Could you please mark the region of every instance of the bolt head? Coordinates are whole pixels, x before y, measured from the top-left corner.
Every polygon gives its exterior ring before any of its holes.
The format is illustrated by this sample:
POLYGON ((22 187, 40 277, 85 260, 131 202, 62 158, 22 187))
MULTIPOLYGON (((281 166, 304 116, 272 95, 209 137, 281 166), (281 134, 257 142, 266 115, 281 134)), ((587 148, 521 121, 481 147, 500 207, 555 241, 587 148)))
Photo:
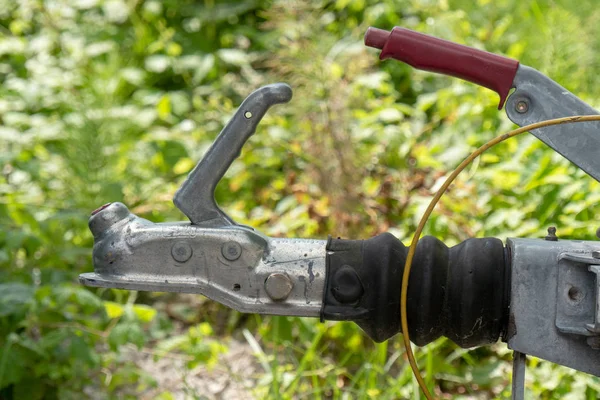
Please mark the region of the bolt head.
POLYGON ((192 257, 193 251, 190 245, 182 242, 178 242, 173 245, 171 251, 172 257, 178 262, 183 263, 187 261, 192 257))
POLYGON ((545 238, 545 240, 550 241, 558 241, 558 237, 556 235, 556 227, 552 226, 547 229, 548 234, 545 238))
POLYGON ((592 252, 592 257, 596 259, 600 259, 600 251, 596 251, 598 250, 592 252))
POLYGON ((529 103, 525 100, 521 100, 517 102, 515 106, 515 109, 518 113, 523 114, 527 112, 529 108, 529 103))
POLYGON ((285 300, 289 295, 293 288, 293 283, 290 278, 286 275, 282 273, 274 273, 269 275, 265 281, 264 287, 268 295, 272 300, 279 301, 285 300))
POLYGON ((228 241, 230 242, 227 242, 222 245, 221 252, 224 258, 230 261, 234 261, 236 260, 241 256, 242 252, 242 248, 239 243, 232 241, 228 241))

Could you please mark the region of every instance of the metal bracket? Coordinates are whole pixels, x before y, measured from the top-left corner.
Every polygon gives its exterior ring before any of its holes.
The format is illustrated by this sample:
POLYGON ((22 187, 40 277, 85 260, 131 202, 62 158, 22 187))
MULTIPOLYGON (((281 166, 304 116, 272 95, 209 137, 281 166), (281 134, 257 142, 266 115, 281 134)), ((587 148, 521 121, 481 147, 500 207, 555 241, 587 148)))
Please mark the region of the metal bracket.
MULTIPOLYGON (((533 68, 520 64, 512 84, 516 89, 510 96, 506 104, 506 112, 510 120, 521 126, 556 118, 580 115, 596 115, 600 113, 551 79, 533 68)), ((544 127, 531 131, 532 134, 597 180, 600 181, 600 125, 594 122, 583 122, 583 123, 544 127)))
POLYGON ((575 253, 563 253, 559 259, 559 269, 557 291, 557 303, 556 326, 562 333, 584 336, 589 346, 594 349, 600 349, 600 264, 600 260, 587 254, 575 253), (590 279, 590 272, 594 274, 594 280, 590 279))
POLYGON ((588 267, 599 261, 591 256, 600 249, 600 242, 588 241, 525 239, 509 238, 506 243, 511 256, 511 295, 508 328, 506 336, 509 348, 522 353, 541 358, 591 374, 600 376, 600 351, 592 351, 590 347, 597 336, 588 329, 588 324, 593 324, 595 320, 598 288, 597 276, 589 274, 588 267))

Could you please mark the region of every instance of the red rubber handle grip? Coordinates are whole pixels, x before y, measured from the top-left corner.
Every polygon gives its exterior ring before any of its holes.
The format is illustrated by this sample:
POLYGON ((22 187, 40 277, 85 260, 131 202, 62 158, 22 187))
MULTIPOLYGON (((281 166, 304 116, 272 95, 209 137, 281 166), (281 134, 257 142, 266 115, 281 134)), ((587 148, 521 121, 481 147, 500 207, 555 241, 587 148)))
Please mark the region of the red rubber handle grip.
POLYGON ((515 60, 434 37, 396 26, 391 32, 375 28, 369 28, 365 35, 365 44, 370 47, 381 49, 380 60, 391 58, 407 63, 415 68, 456 77, 472 82, 490 89, 498 93, 500 97, 499 110, 503 106, 513 85, 519 62, 515 60))

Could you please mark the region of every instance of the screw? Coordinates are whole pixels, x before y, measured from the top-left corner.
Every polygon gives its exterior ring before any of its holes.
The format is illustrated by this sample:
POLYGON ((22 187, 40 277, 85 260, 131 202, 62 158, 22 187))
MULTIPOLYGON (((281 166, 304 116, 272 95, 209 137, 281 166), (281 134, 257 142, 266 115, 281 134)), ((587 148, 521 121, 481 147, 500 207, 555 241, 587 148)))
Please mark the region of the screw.
POLYGON ((525 100, 521 100, 516 103, 515 109, 518 113, 523 114, 527 112, 529 108, 529 105, 527 101, 525 100))
POLYGON ((230 261, 234 261, 236 260, 241 256, 242 250, 241 246, 237 242, 231 241, 230 241, 223 244, 221 250, 222 254, 224 258, 230 261))
POLYGON ((187 261, 192 257, 193 251, 190 245, 186 243, 180 242, 176 243, 172 246, 171 253, 173 258, 178 262, 183 263, 187 261))
POLYGON ((289 277, 282 273, 273 273, 267 277, 264 284, 265 290, 271 299, 277 301, 285 300, 288 296, 293 288, 293 284, 289 277))
POLYGON ((600 251, 593 251, 592 253, 592 257, 596 259, 600 259, 600 251))
POLYGON ((546 241, 558 241, 558 237, 556 235, 556 227, 552 226, 547 229, 548 234, 545 238, 546 241))

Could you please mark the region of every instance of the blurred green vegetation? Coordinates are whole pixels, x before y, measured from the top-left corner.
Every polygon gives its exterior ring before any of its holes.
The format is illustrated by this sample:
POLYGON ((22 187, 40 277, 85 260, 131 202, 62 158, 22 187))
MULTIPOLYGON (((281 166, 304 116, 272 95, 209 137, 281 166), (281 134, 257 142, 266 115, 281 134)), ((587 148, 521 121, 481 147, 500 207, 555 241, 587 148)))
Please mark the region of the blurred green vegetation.
MULTIPOLYGON (((595 1, 543 0, 339 0, 335 1, 99 0, 0 0, 0 399, 77 399, 92 392, 101 398, 135 398, 150 389, 162 393, 155 380, 124 355, 124 348, 153 349, 156 358, 172 353, 185 354, 188 367, 214 364, 231 337, 252 343, 263 371, 251 393, 258 398, 362 398, 405 399, 419 396, 398 337, 376 346, 353 324, 242 315, 205 300, 167 294, 86 289, 77 283, 78 273, 91 270, 92 237, 87 228, 88 212, 108 201, 123 201, 136 214, 156 222, 184 219, 171 202, 172 195, 245 96, 258 86, 276 81, 290 82, 296 93, 290 104, 272 109, 216 191, 218 202, 230 216, 271 236, 366 238, 387 230, 407 242, 419 217, 446 173, 477 146, 513 126, 497 108, 497 95, 476 85, 417 71, 394 61, 379 62, 377 53, 362 46, 362 36, 369 25, 387 29, 398 25, 510 56, 542 71, 590 103, 600 107, 600 12, 595 1)), ((471 236, 544 236, 547 225, 557 225, 559 236, 592 240, 600 204, 599 185, 532 137, 520 137, 491 150, 453 186, 432 217, 426 231, 452 244, 471 236)), ((509 398, 510 355, 504 344, 464 351, 443 338, 416 352, 426 380, 444 398, 509 398)), ((526 386, 532 398, 555 399, 598 398, 600 380, 534 359, 530 361, 526 386)), ((189 393, 190 398, 202 398, 202 393, 189 393)))

